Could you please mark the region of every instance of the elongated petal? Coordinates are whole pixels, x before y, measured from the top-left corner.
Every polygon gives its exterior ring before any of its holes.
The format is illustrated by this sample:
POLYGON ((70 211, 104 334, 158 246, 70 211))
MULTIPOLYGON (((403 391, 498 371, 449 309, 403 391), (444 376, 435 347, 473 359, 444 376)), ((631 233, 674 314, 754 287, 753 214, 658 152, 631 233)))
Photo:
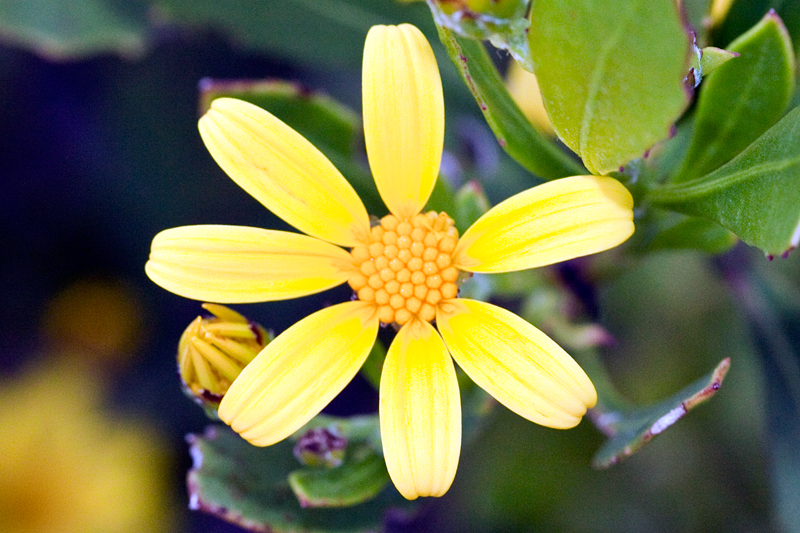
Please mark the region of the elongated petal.
POLYGON ((365 44, 362 75, 363 113, 366 147, 371 169, 380 194, 390 211, 400 218, 409 217, 419 212, 427 202, 437 178, 442 155, 444 126, 444 109, 441 80, 436 61, 430 46, 423 34, 414 26, 404 24, 399 26, 375 26, 370 29, 365 44))
POLYGON ((314 313, 294 325, 277 337, 247 366, 233 383, 221 402, 218 413, 221 419, 244 438, 256 446, 267 446, 283 440, 301 427, 317 414, 350 382, 364 362, 376 339, 379 321, 374 309, 366 303, 356 301, 335 305, 314 313))
POLYGON ((488 211, 465 232, 454 251, 454 265, 464 270, 476 272, 506 272, 542 266, 606 250, 624 242, 634 231, 632 197, 624 186, 612 178, 593 176, 576 176, 548 182, 513 196, 488 211))
POLYGON ((385 459, 390 476, 400 493, 407 499, 414 499, 420 496, 441 496, 448 490, 454 478, 460 453, 461 429, 460 397, 453 363, 439 335, 428 322, 415 320, 402 327, 389 348, 383 368, 380 386, 380 424, 385 459))
POLYGON ((274 213, 293 226, 309 235, 350 248, 369 230, 369 219, 365 208, 352 187, 326 157, 301 135, 262 108, 240 100, 229 98, 220 98, 213 101, 210 109, 199 121, 200 134, 207 148, 220 167, 241 187, 274 213))
POLYGON ((512 411, 538 424, 556 428, 568 428, 577 425, 588 407, 594 406, 597 400, 594 386, 579 365, 559 346, 542 332, 513 313, 491 304, 459 298, 440 304, 437 314, 437 325, 452 356, 471 379, 512 411))
POLYGON ((350 255, 343 249, 315 238, 293 233, 249 227, 216 225, 199 225, 174 228, 163 231, 154 237, 150 258, 145 267, 146 273, 153 281, 171 292, 193 299, 225 303, 245 303, 288 299, 319 292, 346 282, 352 265, 350 255))

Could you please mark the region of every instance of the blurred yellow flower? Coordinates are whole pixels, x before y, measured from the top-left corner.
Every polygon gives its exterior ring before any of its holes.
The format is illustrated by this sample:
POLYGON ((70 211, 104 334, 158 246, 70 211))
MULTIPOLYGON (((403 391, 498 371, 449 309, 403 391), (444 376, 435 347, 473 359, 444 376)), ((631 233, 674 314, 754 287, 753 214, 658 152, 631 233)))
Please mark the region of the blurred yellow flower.
POLYGON ((155 237, 146 270, 151 279, 168 290, 187 297, 228 303, 279 300, 312 294, 348 282, 358 299, 317 311, 277 336, 241 373, 222 400, 218 415, 252 444, 266 446, 286 438, 315 416, 355 376, 374 344, 380 322, 394 324, 399 330, 387 353, 381 377, 379 413, 385 460, 393 483, 406 498, 444 495, 454 478, 460 452, 461 430, 460 400, 453 359, 479 385, 512 410, 537 423, 559 428, 573 427, 596 401, 595 388, 582 370, 555 342, 514 314, 488 303, 456 298, 461 272, 503 272, 537 267, 609 249, 632 235, 632 197, 620 183, 607 177, 579 176, 553 181, 515 195, 490 210, 460 237, 446 213, 422 213, 437 178, 443 146, 444 110, 441 81, 434 55, 425 37, 412 25, 372 27, 366 39, 363 68, 363 115, 367 153, 377 188, 390 212, 372 227, 366 209, 350 185, 329 161, 302 136, 264 110, 240 100, 218 98, 200 122, 200 134, 213 157, 234 181, 280 217, 308 235, 247 227, 193 226, 168 229, 155 237))
POLYGON ((507 84, 510 95, 523 113, 531 122, 538 131, 546 135, 555 136, 554 130, 544 105, 536 76, 524 69, 515 61, 511 61, 507 75, 507 84))
POLYGON ((0 506, 0 531, 7 533, 133 533, 166 531, 170 530, 169 515, 168 465, 162 441, 147 427, 141 424, 110 418, 100 410, 101 397, 99 384, 80 367, 50 361, 49 365, 14 379, 7 379, 0 383, 0 506))

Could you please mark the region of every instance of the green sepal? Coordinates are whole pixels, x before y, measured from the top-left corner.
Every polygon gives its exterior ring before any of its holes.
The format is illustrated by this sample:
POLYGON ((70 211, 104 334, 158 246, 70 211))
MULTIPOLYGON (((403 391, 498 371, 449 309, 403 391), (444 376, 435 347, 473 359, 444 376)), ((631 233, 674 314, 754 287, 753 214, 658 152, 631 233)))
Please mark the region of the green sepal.
POLYGON ((683 81, 689 70, 691 43, 674 0, 613 0, 602 2, 583 0, 567 2, 560 0, 538 0, 532 4, 529 36, 535 71, 549 117, 558 136, 582 158, 584 164, 594 174, 608 174, 633 159, 640 157, 652 146, 669 135, 670 129, 688 104, 689 95, 683 81))
POLYGON ((696 406, 712 397, 719 389, 730 365, 730 358, 725 358, 708 374, 669 398, 649 407, 633 407, 621 400, 615 391, 607 391, 607 378, 598 375, 598 367, 589 365, 583 360, 580 361, 598 390, 598 404, 589 412, 589 416, 598 428, 610 438, 595 454, 592 463, 596 468, 606 468, 631 455, 655 437, 671 426, 696 406))
POLYGON ((746 243, 761 248, 769 256, 786 254, 798 245, 800 238, 800 170, 800 108, 795 108, 729 163, 706 176, 680 184, 668 185, 651 190, 647 198, 653 205, 712 220, 733 232, 746 243))
POLYGON ((359 161, 356 146, 361 133, 361 121, 359 116, 347 107, 326 95, 314 92, 298 84, 279 80, 217 80, 205 79, 200 82, 200 112, 204 113, 216 97, 233 97, 247 101, 265 109, 301 134, 327 157, 349 181, 371 213, 380 213, 386 210, 369 171, 359 161))
POLYGON ((531 173, 545 180, 550 180, 573 175, 581 175, 586 173, 585 169, 549 139, 538 132, 524 115, 511 97, 502 79, 482 43, 468 38, 460 37, 447 28, 438 25, 440 39, 462 78, 478 104, 488 124, 497 138, 500 145, 514 160, 531 173))
POLYGON ((701 87, 693 123, 694 127, 692 140, 682 166, 670 180, 676 184, 707 174, 729 161, 778 121, 787 107, 794 89, 794 57, 789 36, 780 19, 772 11, 755 26, 728 46, 730 51, 739 54, 738 58, 719 66, 714 74, 705 78, 701 87))

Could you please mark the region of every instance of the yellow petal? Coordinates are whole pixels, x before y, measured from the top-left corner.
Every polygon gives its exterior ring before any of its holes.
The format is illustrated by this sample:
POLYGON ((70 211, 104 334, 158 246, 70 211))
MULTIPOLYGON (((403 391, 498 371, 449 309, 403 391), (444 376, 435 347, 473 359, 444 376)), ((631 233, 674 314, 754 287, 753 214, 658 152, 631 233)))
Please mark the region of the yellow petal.
POLYGON ((364 52, 362 79, 364 132, 369 162, 379 192, 390 211, 400 218, 410 217, 419 212, 427 202, 437 178, 442 155, 444 126, 444 107, 441 81, 436 61, 431 48, 423 34, 414 26, 405 24, 398 26, 373 26, 367 35, 364 52))
POLYGON ((256 446, 267 446, 283 440, 305 424, 325 407, 353 378, 364 362, 376 339, 379 322, 373 307, 358 301, 332 306, 312 314, 294 325, 277 337, 247 366, 233 383, 221 402, 218 413, 221 419, 244 438, 256 446))
POLYGON ((535 187, 511 197, 488 211, 465 232, 454 251, 454 264, 461 269, 474 272, 506 272, 542 266, 606 250, 625 241, 634 231, 632 197, 624 186, 612 178, 592 176, 576 176, 552 181, 535 187))
POLYGON ((352 187, 325 156, 297 132, 263 109, 247 102, 230 98, 220 98, 213 101, 210 109, 199 121, 200 134, 208 150, 219 165, 236 183, 270 210, 288 223, 309 235, 337 244, 350 247, 356 244, 369 230, 369 219, 365 208, 352 187))
POLYGON ((597 400, 594 386, 579 365, 559 346, 542 332, 513 313, 491 304, 458 298, 440 304, 437 314, 437 325, 452 356, 471 379, 512 411, 538 424, 556 428, 568 428, 577 425, 588 407, 594 406, 597 400))
POLYGON ((245 303, 287 299, 316 293, 346 282, 352 263, 349 253, 339 247, 312 237, 293 233, 249 227, 216 225, 199 225, 174 228, 163 231, 154 237, 150 258, 145 267, 146 273, 155 283, 172 292, 193 299, 226 303, 245 303))
POLYGON ((402 327, 389 348, 382 370, 379 413, 384 455, 390 476, 398 490, 405 498, 413 500, 419 496, 441 496, 448 490, 454 478, 459 458, 461 435, 461 412, 458 385, 453 363, 440 337, 428 322, 415 320, 402 327))

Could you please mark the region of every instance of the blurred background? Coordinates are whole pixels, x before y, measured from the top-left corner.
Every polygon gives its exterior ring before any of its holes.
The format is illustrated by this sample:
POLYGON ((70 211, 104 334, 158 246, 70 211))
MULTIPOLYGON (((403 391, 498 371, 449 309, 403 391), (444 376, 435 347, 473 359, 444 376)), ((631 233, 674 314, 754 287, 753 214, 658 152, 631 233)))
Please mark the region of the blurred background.
MULTIPOLYGON (((438 50, 447 103, 446 177, 456 186, 477 176, 493 203, 537 182, 503 154, 451 64, 439 49, 429 11, 423 3, 343 2, 352 13, 311 2, 243 2, 235 11, 206 2, 36 2, 0 2, 0 244, 0 399, 0 532, 133 531, 223 532, 240 530, 213 517, 189 511, 184 478, 191 463, 184 436, 202 432, 208 421, 202 410, 183 395, 176 373, 175 352, 180 333, 201 311, 199 304, 162 290, 146 278, 143 270, 152 237, 163 228, 198 223, 226 223, 278 228, 283 224, 229 180, 208 155, 197 133, 198 83, 203 79, 285 79, 326 94, 359 112, 361 47, 370 24, 409 21, 421 27, 438 50)), ((635 455, 607 471, 590 468, 591 457, 605 439, 588 420, 567 433, 542 428, 498 407, 477 440, 464 450, 454 486, 444 498, 423 502, 419 515, 391 517, 391 531, 776 531, 766 440, 765 380, 752 337, 713 262, 700 252, 683 251, 624 257, 620 276, 598 288, 599 321, 618 341, 603 356, 620 391, 633 401, 647 403, 663 398, 710 371, 725 356, 733 361, 721 393, 635 455)), ((349 297, 341 288, 294 302, 234 307, 278 333, 322 304, 349 297)), ((795 291, 800 277, 799 254, 768 263, 758 251, 737 247, 728 260, 751 262, 790 281, 795 291)), ((331 408, 334 413, 372 412, 377 406, 376 394, 357 380, 331 408)), ((494 56, 502 66, 508 59, 498 51, 494 56)))

